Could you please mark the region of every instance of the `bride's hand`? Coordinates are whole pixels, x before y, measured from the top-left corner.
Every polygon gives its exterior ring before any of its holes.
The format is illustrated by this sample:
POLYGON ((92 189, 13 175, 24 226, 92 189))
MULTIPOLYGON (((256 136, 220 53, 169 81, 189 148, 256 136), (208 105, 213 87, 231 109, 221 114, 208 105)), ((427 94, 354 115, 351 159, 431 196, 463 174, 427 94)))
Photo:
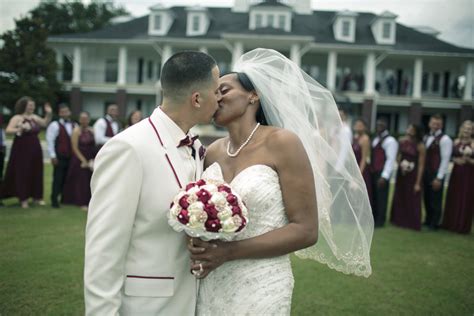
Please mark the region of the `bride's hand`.
POLYGON ((190 250, 192 263, 191 264, 191 270, 196 271, 200 271, 200 265, 202 265, 203 272, 195 277, 200 279, 205 278, 210 272, 218 267, 227 261, 228 255, 228 250, 226 246, 231 243, 225 243, 218 241, 210 242, 206 242, 200 239, 192 238, 192 242, 188 243, 188 250, 190 250))

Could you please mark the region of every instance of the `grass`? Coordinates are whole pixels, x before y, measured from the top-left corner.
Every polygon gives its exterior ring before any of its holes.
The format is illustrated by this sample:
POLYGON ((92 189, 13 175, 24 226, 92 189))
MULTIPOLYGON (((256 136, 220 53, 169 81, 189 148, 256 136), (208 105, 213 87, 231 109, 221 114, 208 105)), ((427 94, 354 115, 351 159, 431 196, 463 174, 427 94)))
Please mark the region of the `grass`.
MULTIPOLYGON (((292 308, 292 315, 472 315, 474 311, 474 293, 471 288, 474 283, 474 235, 464 236, 443 231, 433 232, 423 231, 419 233, 390 226, 375 231, 372 247, 372 260, 373 274, 369 279, 347 276, 333 271, 318 263, 292 257, 295 280, 292 308)), ((45 207, 36 207, 26 210, 19 209, 17 200, 9 199, 0 212, 0 315, 80 315, 84 314, 82 285, 84 230, 87 215, 75 207, 64 207, 60 209, 45 207)), ((46 171, 45 196, 49 196, 51 170, 48 165, 46 171)))

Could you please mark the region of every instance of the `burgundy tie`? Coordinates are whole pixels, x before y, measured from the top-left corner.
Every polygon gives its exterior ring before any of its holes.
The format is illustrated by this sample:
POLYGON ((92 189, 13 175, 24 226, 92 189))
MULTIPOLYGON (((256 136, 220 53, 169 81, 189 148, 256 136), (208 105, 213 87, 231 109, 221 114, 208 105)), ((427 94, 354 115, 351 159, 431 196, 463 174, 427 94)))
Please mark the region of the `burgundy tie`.
POLYGON ((199 136, 197 135, 190 137, 189 135, 185 135, 187 136, 181 140, 177 147, 187 146, 192 148, 193 145, 196 139, 198 139, 199 136))

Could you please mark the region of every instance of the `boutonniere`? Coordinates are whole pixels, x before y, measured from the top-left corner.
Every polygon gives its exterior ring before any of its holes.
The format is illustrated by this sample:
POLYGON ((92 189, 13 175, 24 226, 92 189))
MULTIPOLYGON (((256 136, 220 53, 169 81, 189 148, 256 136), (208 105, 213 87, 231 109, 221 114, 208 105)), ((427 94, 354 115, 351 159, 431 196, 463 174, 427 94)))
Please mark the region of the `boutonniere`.
POLYGON ((206 149, 205 147, 201 145, 201 147, 199 149, 199 154, 200 160, 203 160, 205 157, 206 153, 206 149))

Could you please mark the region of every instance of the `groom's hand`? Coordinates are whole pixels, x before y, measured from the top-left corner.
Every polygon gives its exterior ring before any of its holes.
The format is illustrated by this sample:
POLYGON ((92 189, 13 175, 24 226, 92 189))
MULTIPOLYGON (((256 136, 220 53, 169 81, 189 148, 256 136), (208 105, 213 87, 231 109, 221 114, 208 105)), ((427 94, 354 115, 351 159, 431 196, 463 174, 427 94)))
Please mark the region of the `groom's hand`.
POLYGON ((200 266, 201 264, 204 271, 195 277, 201 279, 206 277, 210 272, 218 267, 227 261, 228 255, 228 250, 226 246, 231 243, 225 243, 217 241, 215 242, 206 242, 199 239, 193 238, 192 242, 188 243, 188 248, 191 254, 191 270, 196 271, 200 271, 200 266))

